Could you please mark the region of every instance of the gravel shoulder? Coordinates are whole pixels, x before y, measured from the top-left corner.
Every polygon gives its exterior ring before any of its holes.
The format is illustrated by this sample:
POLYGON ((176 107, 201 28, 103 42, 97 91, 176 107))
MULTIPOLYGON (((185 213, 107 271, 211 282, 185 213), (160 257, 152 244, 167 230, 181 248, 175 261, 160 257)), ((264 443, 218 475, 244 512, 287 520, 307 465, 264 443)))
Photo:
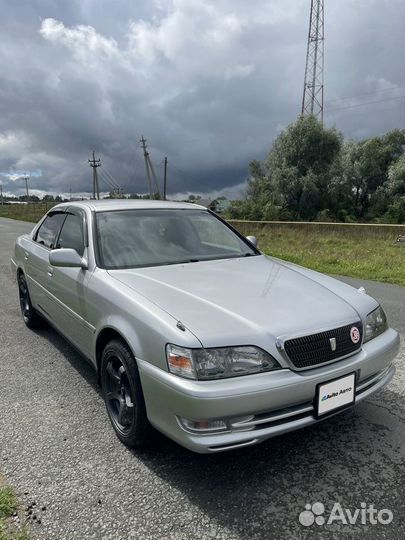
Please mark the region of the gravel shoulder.
MULTIPOLYGON (((49 327, 34 333, 26 329, 20 316, 16 288, 9 271, 9 259, 15 237, 31 229, 33 225, 0 218, 0 469, 25 506, 35 501, 38 507, 45 507, 40 524, 31 523, 32 539, 66 540, 81 539, 176 539, 180 540, 298 538, 342 538, 349 533, 354 537, 405 539, 405 422, 404 399, 405 390, 404 347, 397 360, 397 372, 393 383, 384 391, 350 411, 306 429, 276 438, 256 447, 214 456, 194 455, 161 436, 152 447, 139 451, 130 451, 117 440, 109 424, 92 369, 63 338, 49 327), (389 525, 346 525, 337 524, 304 528, 297 520, 306 503, 321 501, 329 510, 336 501, 348 508, 360 508, 361 502, 392 510, 395 520, 389 525)), ((385 306, 392 325, 404 334, 405 288, 366 281, 365 288, 385 306)), ((358 286, 365 282, 341 278, 358 286)))

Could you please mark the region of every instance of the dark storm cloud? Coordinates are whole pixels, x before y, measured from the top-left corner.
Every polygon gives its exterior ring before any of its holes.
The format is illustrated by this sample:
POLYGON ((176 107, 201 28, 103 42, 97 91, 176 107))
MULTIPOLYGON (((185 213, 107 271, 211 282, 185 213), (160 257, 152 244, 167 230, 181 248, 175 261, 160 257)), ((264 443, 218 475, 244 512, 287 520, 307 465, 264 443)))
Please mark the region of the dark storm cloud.
MULTIPOLYGON (((236 194, 246 177, 248 160, 264 157, 273 139, 299 112, 303 80, 309 0, 199 0, 158 0, 151 2, 78 0, 67 2, 52 0, 0 1, 0 172, 13 174, 0 176, 5 191, 17 193, 24 186, 17 178, 22 171, 38 171, 30 182, 32 188, 57 192, 86 192, 90 185, 90 171, 87 160, 93 147, 102 156, 103 166, 127 192, 145 191, 146 183, 139 143, 141 133, 149 139, 151 156, 159 173, 163 156, 168 155, 171 192, 205 193, 236 185, 228 194, 236 194)), ((325 120, 328 125, 334 124, 348 136, 362 137, 403 126, 403 99, 393 99, 403 95, 403 22, 404 8, 402 0, 343 0, 326 4, 325 120), (356 105, 368 101, 383 101, 362 107, 356 105), (354 99, 340 100, 351 96, 360 96, 354 99)), ((109 189, 104 171, 102 189, 109 189)))

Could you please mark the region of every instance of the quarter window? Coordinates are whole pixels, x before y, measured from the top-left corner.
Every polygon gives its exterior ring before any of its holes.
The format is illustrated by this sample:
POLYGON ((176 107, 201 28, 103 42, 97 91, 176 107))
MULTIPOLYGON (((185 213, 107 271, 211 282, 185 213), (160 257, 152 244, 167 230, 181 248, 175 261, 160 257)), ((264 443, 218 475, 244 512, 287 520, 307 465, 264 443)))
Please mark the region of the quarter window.
POLYGON ((37 231, 36 238, 35 237, 36 242, 49 248, 53 249, 55 240, 58 233, 61 225, 66 215, 65 213, 56 213, 54 214, 48 215, 37 231))
POLYGON ((56 248, 68 248, 75 249, 80 256, 82 256, 84 251, 83 229, 82 224, 82 219, 79 215, 73 214, 68 214, 62 228, 57 244, 56 248))

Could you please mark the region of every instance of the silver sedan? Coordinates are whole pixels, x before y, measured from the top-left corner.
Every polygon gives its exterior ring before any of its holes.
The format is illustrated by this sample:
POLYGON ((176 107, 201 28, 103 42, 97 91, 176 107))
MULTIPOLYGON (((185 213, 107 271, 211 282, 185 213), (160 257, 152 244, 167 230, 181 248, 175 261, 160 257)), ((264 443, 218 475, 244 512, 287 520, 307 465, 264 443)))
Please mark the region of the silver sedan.
POLYGON ((310 425, 353 406, 385 386, 392 379, 395 370, 392 362, 399 349, 399 336, 388 324, 383 308, 363 290, 358 290, 322 274, 262 254, 257 248, 255 237, 245 238, 219 217, 199 205, 155 201, 103 200, 64 203, 54 207, 36 226, 32 232, 17 239, 11 267, 18 281, 21 310, 26 326, 33 328, 47 321, 69 340, 96 369, 110 420, 117 435, 128 446, 144 445, 153 435, 153 427, 189 449, 201 453, 212 453, 255 444, 273 436, 310 425))

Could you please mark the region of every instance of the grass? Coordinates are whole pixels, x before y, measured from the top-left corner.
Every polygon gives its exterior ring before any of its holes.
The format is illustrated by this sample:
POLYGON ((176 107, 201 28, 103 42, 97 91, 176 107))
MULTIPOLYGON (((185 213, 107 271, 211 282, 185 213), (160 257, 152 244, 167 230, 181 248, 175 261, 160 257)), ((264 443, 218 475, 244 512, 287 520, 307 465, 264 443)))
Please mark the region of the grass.
POLYGON ((18 505, 17 501, 10 487, 4 485, 4 484, 0 476, 0 540, 26 540, 28 537, 27 533, 25 529, 18 529, 14 523, 9 518, 17 511, 18 505))
MULTIPOLYGON (((327 224, 238 222, 232 223, 243 235, 253 234, 258 238, 260 249, 267 254, 325 273, 343 275, 363 279, 368 279, 405 286, 405 263, 404 244, 394 244, 398 234, 405 232, 405 227, 393 226, 341 225, 327 224)), ((38 221, 53 205, 52 203, 38 203, 26 205, 8 205, 0 206, 0 216, 34 222, 38 221)))
POLYGON ((34 204, 27 204, 0 205, 0 217, 4 217, 8 218, 36 223, 49 209, 57 203, 36 203, 34 204))
POLYGON ((381 229, 362 228, 358 230, 354 228, 338 228, 325 231, 320 227, 289 227, 284 225, 267 227, 257 226, 253 224, 235 224, 242 234, 252 234, 257 236, 260 249, 267 254, 325 273, 348 276, 356 278, 373 280, 405 286, 405 261, 404 244, 395 244, 397 233, 389 230, 381 232, 381 229))

